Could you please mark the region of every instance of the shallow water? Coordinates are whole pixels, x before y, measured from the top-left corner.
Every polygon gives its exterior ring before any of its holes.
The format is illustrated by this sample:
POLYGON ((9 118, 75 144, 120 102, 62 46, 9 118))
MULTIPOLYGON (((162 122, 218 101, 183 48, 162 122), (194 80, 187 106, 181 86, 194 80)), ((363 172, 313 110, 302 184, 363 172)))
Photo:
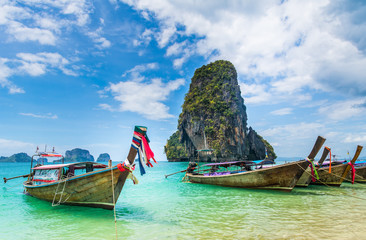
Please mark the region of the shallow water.
MULTIPOLYGON (((116 205, 117 229, 118 239, 321 239, 366 239, 366 184, 355 184, 345 183, 339 188, 334 188, 319 186, 311 186, 307 188, 296 188, 290 193, 272 191, 241 189, 186 183, 181 182, 184 173, 171 176, 167 178, 163 176, 186 168, 187 163, 173 163, 161 162, 149 170, 143 177, 134 171, 140 182, 137 186, 128 180, 116 205)), ((52 207, 50 203, 25 195, 21 183, 25 180, 20 177, 0 186, 0 239, 116 239, 114 211, 85 207, 63 206, 52 207)), ((0 163, 0 178, 28 174, 29 163, 0 163)))

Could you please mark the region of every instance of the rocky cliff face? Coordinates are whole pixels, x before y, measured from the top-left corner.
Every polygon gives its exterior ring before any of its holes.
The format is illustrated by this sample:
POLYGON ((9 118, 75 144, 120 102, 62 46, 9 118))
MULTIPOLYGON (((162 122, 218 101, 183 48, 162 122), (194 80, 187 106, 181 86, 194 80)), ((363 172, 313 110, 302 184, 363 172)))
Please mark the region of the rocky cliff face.
POLYGON ((97 162, 107 162, 111 159, 109 154, 107 153, 102 153, 102 155, 101 153, 97 159, 97 162))
POLYGON ((265 158, 267 153, 267 158, 271 159, 275 159, 277 158, 276 154, 275 154, 272 146, 265 140, 259 135, 256 133, 257 132, 250 127, 249 126, 248 136, 247 134, 248 141, 250 145, 249 147, 250 151, 249 152, 248 159, 264 159, 262 158, 258 158, 258 156, 265 156, 265 158))
MULTIPOLYGON (((219 161, 264 159, 266 145, 271 146, 252 129, 247 127, 247 116, 243 98, 241 96, 240 88, 238 84, 236 71, 232 63, 220 60, 202 67, 196 70, 191 82, 189 91, 186 95, 178 123, 179 138, 184 147, 189 160, 196 158, 198 150, 211 149, 210 155, 204 152, 200 152, 200 157, 201 161, 219 161)), ((274 156, 273 148, 270 149, 266 149, 274 156)))
POLYGON ((64 161, 67 162, 84 162, 89 161, 94 162, 94 157, 91 155, 90 154, 88 150, 81 149, 79 148, 74 148, 76 149, 69 150, 65 152, 65 157, 64 161))

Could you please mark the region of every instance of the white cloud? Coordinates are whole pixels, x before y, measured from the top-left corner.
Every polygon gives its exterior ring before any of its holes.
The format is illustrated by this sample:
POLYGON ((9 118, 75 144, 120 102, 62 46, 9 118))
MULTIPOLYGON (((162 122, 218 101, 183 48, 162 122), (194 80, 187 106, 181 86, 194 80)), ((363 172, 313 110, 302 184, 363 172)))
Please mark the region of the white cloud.
POLYGON ((101 109, 106 110, 113 112, 117 110, 113 109, 113 107, 108 104, 100 104, 98 105, 101 109))
POLYGON ((31 8, 39 7, 42 8, 55 8, 66 17, 70 17, 69 23, 78 25, 79 26, 83 26, 88 23, 89 19, 89 15, 92 11, 93 5, 87 0, 65 0, 61 1, 43 0, 29 0, 25 3, 31 8))
POLYGON ((179 58, 174 59, 173 64, 173 66, 177 69, 181 68, 184 63, 194 54, 194 50, 191 45, 188 44, 187 41, 186 41, 179 43, 175 43, 168 47, 166 52, 166 56, 175 56, 179 58))
POLYGON ((49 67, 54 68, 61 70, 64 74, 73 76, 77 76, 77 73, 66 67, 71 63, 69 61, 58 53, 53 53, 44 52, 35 54, 27 53, 18 53, 17 56, 21 65, 18 69, 33 76, 43 75, 49 67))
POLYGON ((183 41, 185 42, 175 43, 173 44, 167 48, 166 55, 167 56, 180 55, 183 50, 187 45, 187 41, 183 41))
POLYGON ((138 65, 131 69, 125 72, 122 76, 126 76, 129 73, 133 73, 140 72, 138 73, 143 72, 144 72, 148 70, 152 70, 160 68, 159 67, 158 63, 147 63, 149 64, 144 64, 138 65))
POLYGON ((31 28, 27 27, 20 23, 16 22, 11 22, 9 25, 8 29, 8 33, 12 35, 17 40, 21 42, 32 41, 37 41, 41 44, 55 45, 56 43, 56 37, 50 30, 38 28, 31 28))
POLYGON ((9 62, 9 60, 4 58, 0 58, 0 86, 8 89, 10 94, 20 93, 24 93, 24 90, 18 87, 8 80, 8 78, 14 74, 14 71, 5 64, 8 62, 9 62))
POLYGON ((36 118, 51 119, 58 119, 58 116, 54 114, 50 113, 44 114, 43 115, 41 114, 25 113, 19 113, 20 115, 32 117, 36 118))
POLYGON ((152 38, 152 37, 154 34, 154 32, 150 29, 145 29, 143 33, 139 36, 139 39, 137 39, 133 40, 133 46, 138 46, 143 45, 141 44, 147 45, 151 42, 152 38))
POLYGON ((348 100, 336 102, 325 106, 324 105, 319 108, 318 112, 330 120, 340 121, 341 120, 346 120, 355 117, 359 116, 357 117, 365 116, 366 114, 366 109, 364 105, 366 101, 366 98, 360 98, 356 99, 348 100))
POLYGON ((260 132, 261 135, 265 137, 272 137, 276 136, 282 138, 290 140, 293 139, 298 139, 307 138, 313 135, 315 131, 316 132, 321 133, 323 132, 324 125, 319 123, 313 123, 301 122, 299 123, 291 124, 274 127, 260 132))
POLYGON ((242 95, 245 99, 245 103, 253 103, 255 104, 262 103, 270 101, 270 99, 274 99, 270 93, 269 93, 266 85, 264 84, 246 84, 242 82, 240 83, 239 83, 241 90, 242 95))
POLYGON ((101 36, 102 34, 102 29, 101 27, 99 28, 93 32, 88 32, 87 34, 93 41, 98 49, 102 49, 109 48, 111 46, 111 42, 105 38, 101 36))
POLYGON ((287 115, 291 114, 293 110, 292 108, 283 108, 281 109, 280 109, 270 112, 270 114, 275 115, 281 115, 279 116, 287 115))
POLYGON ((137 113, 149 119, 156 120, 160 120, 175 117, 168 113, 169 107, 163 103, 168 97, 171 92, 176 90, 185 83, 185 79, 178 79, 164 83, 162 82, 160 78, 155 78, 148 80, 141 74, 144 72, 158 69, 159 65, 156 63, 149 63, 147 64, 138 65, 124 73, 121 77, 128 77, 129 81, 122 81, 118 83, 110 83, 110 86, 105 89, 104 94, 108 91, 111 92, 115 100, 120 103, 118 108, 114 108, 108 104, 99 104, 100 108, 110 111, 128 111, 137 113))
POLYGON ((366 21, 352 21, 357 15, 365 11, 365 6, 356 6, 358 11, 345 11, 344 5, 348 3, 320 0, 301 2, 294 0, 280 2, 276 1, 211 1, 207 2, 187 1, 171 1, 163 0, 159 1, 137 0, 138 1, 123 1, 141 12, 149 12, 159 21, 161 26, 159 30, 151 29, 161 48, 167 47, 166 56, 175 56, 174 66, 178 68, 191 56, 186 54, 176 41, 182 35, 189 37, 193 35, 200 38, 190 44, 194 54, 199 54, 211 60, 222 59, 230 60, 237 69, 239 76, 243 76, 247 79, 255 79, 255 87, 266 89, 264 93, 258 91, 247 98, 246 102, 261 103, 271 103, 274 98, 281 97, 276 101, 305 101, 311 99, 311 95, 307 94, 307 90, 336 91, 349 94, 365 95, 366 89, 364 81, 366 77, 366 56, 366 41, 362 30, 357 34, 357 29, 366 29, 366 21), (352 31, 352 37, 347 37, 346 33, 352 31))
MULTIPOLYGON (((183 79, 179 79, 165 83, 162 82, 161 79, 153 79, 149 82, 132 81, 120 82, 116 84, 111 83, 108 89, 114 95, 114 99, 120 104, 118 110, 121 111, 128 111, 137 113, 149 119, 154 120, 160 120, 175 117, 168 113, 169 107, 164 104, 163 101, 167 100, 168 95, 173 91, 177 89, 184 84, 185 80, 183 79)), ((108 104, 103 104, 98 106, 108 110, 113 110, 108 104)))
POLYGON ((345 137, 344 142, 347 143, 355 143, 365 145, 366 143, 366 132, 362 132, 364 133, 350 134, 349 134, 345 137))
POLYGON ((172 37, 174 36, 176 32, 176 28, 173 26, 162 26, 161 31, 158 33, 156 38, 157 38, 158 43, 161 48, 165 47, 169 42, 172 37))
POLYGON ((106 90, 104 89, 102 90, 98 90, 97 92, 100 98, 106 98, 109 96, 106 94, 106 90))
POLYGON ((293 157, 297 154, 302 154, 297 156, 305 158, 310 152, 313 146, 318 135, 325 136, 327 132, 325 125, 320 123, 312 122, 298 122, 300 123, 282 125, 276 126, 262 131, 258 131, 261 136, 265 139, 271 143, 276 143, 272 146, 276 146, 275 151, 278 156, 289 157, 293 157))
POLYGON ((9 68, 6 64, 8 61, 8 59, 2 58, 0 58, 0 83, 10 76, 11 76, 12 72, 11 68, 9 68))
POLYGON ((44 74, 46 71, 46 64, 39 63, 35 63, 25 62, 26 61, 22 62, 22 67, 21 65, 18 69, 27 73, 32 76, 38 76, 44 74))
MULTIPOLYGON (((58 39, 58 35, 67 29, 74 27, 81 27, 86 25, 89 20, 89 15, 92 10, 92 4, 86 0, 66 0, 60 1, 40 0, 31 0, 23 2, 20 5, 13 1, 5 0, 0 5, 0 24, 5 26, 6 31, 13 40, 22 42, 33 41, 43 45, 56 45, 58 39)), ((108 40, 104 39, 98 39, 104 47, 108 45, 108 40)))
POLYGON ((44 52, 35 54, 27 53, 18 53, 16 59, 10 59, 0 58, 0 86, 4 88, 8 88, 10 94, 19 93, 24 93, 23 89, 16 86, 13 82, 8 79, 15 75, 26 74, 32 76, 39 76, 45 74, 48 70, 53 69, 57 69, 61 70, 64 74, 72 76, 77 76, 76 72, 70 69, 69 70, 70 61, 63 57, 58 53, 53 53, 44 52))
POLYGON ((125 77, 129 75, 130 79, 133 79, 133 81, 138 82, 145 80, 145 77, 141 75, 141 73, 147 71, 151 70, 155 70, 159 68, 159 67, 158 63, 147 63, 149 64, 144 64, 138 65, 122 74, 122 77, 125 77))
POLYGON ((0 156, 10 156, 16 153, 23 152, 30 153, 35 151, 36 149, 36 145, 34 144, 20 141, 7 139, 1 139, 0 137, 0 151, 1 155, 0 156))

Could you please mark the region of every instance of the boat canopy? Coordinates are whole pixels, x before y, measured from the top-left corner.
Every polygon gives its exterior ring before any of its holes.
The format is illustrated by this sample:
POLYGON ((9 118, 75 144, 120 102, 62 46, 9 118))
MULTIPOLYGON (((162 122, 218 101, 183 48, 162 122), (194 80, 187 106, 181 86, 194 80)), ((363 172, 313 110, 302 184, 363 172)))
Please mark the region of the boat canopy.
POLYGON ((236 165, 240 165, 245 163, 245 161, 234 161, 232 162, 225 162, 215 163, 211 163, 203 165, 204 166, 223 166, 236 165))
POLYGON ((60 154, 54 153, 43 153, 39 156, 44 157, 64 157, 60 154))
POLYGON ((62 168, 64 167, 68 167, 72 165, 75 166, 75 169, 82 169, 86 168, 87 163, 88 164, 92 164, 93 166, 93 168, 106 168, 107 166, 107 165, 95 162, 80 162, 78 163, 58 164, 48 165, 44 165, 32 168, 32 169, 37 170, 54 169, 62 168))
POLYGON ((250 166, 261 165, 272 164, 276 163, 272 160, 266 159, 268 160, 263 160, 245 161, 235 161, 229 162, 211 163, 203 165, 204 166, 219 166, 223 167, 236 166, 250 166))
POLYGON ((64 155, 53 152, 36 152, 38 153, 33 156, 44 157, 64 157, 62 156, 64 155))
POLYGON ((323 162, 322 165, 322 166, 326 166, 331 164, 330 163, 333 165, 339 165, 344 163, 348 163, 347 162, 346 160, 337 160, 333 161, 333 160, 331 161, 327 160, 323 162))

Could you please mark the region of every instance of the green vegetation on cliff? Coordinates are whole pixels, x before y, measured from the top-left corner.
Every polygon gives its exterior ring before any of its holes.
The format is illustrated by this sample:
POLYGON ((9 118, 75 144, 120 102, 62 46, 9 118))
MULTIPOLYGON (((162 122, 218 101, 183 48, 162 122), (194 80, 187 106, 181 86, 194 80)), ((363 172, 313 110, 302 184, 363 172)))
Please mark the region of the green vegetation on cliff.
POLYGON ((261 139, 265 146, 267 150, 268 158, 272 159, 276 159, 277 157, 277 155, 275 153, 273 148, 267 140, 263 139, 264 138, 258 135, 259 138, 261 139))
MULTIPOLYGON (((224 91, 230 92, 231 98, 235 98, 235 93, 230 89, 230 85, 227 83, 236 73, 234 66, 230 62, 221 60, 200 68, 196 70, 192 79, 192 83, 197 83, 191 85, 190 91, 186 94, 184 103, 182 107, 182 111, 181 115, 188 112, 193 116, 193 120, 200 120, 201 114, 214 115, 220 112, 220 115, 228 116, 233 116, 234 112, 230 110, 231 101, 227 102, 223 99, 224 91)), ((208 125, 212 123, 208 121, 208 125)))
POLYGON ((176 131, 168 140, 166 145, 164 147, 164 152, 166 155, 168 159, 181 158, 186 158, 187 156, 184 145, 179 141, 179 131, 176 131))
POLYGON ((197 150, 208 149, 214 149, 212 156, 217 161, 225 161, 231 159, 245 159, 252 160, 265 158, 265 148, 267 148, 269 157, 275 158, 272 146, 260 136, 253 130, 248 131, 246 109, 241 93, 237 78, 237 74, 234 66, 231 62, 223 60, 219 60, 209 64, 204 65, 196 70, 191 80, 189 91, 185 97, 178 123, 178 131, 171 136, 165 147, 165 152, 168 159, 176 159, 188 157, 190 159, 196 158, 197 150))
POLYGON ((233 103, 238 101, 235 91, 231 80, 236 79, 236 71, 232 63, 228 61, 220 60, 213 63, 211 63, 196 70, 193 77, 189 92, 185 95, 185 101, 182 107, 182 112, 179 119, 179 123, 180 125, 184 115, 190 115, 191 123, 204 120, 204 129, 208 144, 215 150, 214 154, 219 156, 223 153, 229 153, 227 148, 224 147, 226 139, 225 133, 232 128, 231 120, 237 113, 237 109, 231 107, 233 103))

